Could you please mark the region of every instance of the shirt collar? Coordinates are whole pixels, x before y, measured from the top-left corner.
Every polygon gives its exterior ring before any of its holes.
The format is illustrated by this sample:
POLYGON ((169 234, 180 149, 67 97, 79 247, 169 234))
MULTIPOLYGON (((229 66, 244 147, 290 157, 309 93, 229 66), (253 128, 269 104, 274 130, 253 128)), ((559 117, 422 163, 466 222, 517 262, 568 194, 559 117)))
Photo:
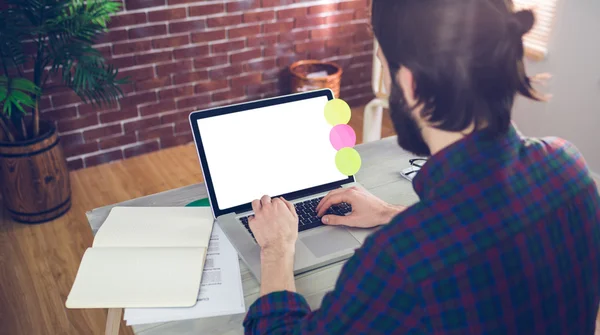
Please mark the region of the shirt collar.
POLYGON ((431 199, 443 193, 443 189, 454 192, 449 185, 453 185, 452 180, 465 180, 465 176, 474 175, 482 170, 491 171, 505 161, 518 150, 522 138, 512 124, 507 133, 496 137, 484 130, 474 132, 445 148, 428 159, 413 180, 413 188, 421 200, 431 199))

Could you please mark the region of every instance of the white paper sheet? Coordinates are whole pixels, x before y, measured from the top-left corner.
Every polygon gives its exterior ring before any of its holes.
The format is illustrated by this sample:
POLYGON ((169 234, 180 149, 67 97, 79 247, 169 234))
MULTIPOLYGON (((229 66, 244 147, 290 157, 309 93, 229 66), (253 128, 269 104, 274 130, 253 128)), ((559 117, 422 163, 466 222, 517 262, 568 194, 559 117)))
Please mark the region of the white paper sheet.
POLYGON ((209 317, 223 315, 239 314, 246 312, 238 257, 235 249, 216 223, 213 228, 202 276, 201 286, 196 305, 189 308, 126 308, 124 314, 127 325, 132 325, 190 319, 209 317))

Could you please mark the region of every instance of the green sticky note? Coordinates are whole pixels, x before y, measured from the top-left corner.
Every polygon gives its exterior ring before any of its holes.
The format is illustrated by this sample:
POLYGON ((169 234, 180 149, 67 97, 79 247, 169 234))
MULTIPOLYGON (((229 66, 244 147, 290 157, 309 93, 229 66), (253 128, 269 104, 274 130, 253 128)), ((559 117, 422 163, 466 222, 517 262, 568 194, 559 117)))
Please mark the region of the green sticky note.
POLYGON ((204 198, 192 202, 186 205, 186 207, 209 207, 210 205, 209 199, 208 198, 204 198))

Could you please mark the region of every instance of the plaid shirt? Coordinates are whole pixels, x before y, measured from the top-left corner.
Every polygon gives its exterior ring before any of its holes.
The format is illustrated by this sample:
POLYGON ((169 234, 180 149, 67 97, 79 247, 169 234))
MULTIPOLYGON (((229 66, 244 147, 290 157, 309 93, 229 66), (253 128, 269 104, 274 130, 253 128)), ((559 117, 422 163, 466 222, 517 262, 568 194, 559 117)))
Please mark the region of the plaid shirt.
POLYGON ((312 312, 302 296, 292 292, 277 292, 261 297, 251 306, 244 322, 246 334, 582 334, 593 334, 600 296, 600 197, 582 156, 572 144, 557 138, 536 139, 523 137, 512 127, 506 135, 491 140, 484 132, 474 133, 431 157, 412 182, 420 200, 368 238, 344 266, 333 291, 326 294, 319 309, 312 312))

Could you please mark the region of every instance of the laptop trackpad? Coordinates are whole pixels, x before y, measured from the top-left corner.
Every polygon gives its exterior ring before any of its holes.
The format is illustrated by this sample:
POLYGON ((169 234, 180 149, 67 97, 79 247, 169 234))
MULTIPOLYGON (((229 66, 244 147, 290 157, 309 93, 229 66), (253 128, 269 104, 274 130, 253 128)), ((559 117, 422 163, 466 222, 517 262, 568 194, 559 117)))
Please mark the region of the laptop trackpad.
POLYGON ((321 229, 324 231, 300 238, 301 240, 312 253, 318 258, 330 255, 345 249, 356 248, 360 246, 360 244, 345 228, 339 227, 330 227, 334 229, 321 229))

